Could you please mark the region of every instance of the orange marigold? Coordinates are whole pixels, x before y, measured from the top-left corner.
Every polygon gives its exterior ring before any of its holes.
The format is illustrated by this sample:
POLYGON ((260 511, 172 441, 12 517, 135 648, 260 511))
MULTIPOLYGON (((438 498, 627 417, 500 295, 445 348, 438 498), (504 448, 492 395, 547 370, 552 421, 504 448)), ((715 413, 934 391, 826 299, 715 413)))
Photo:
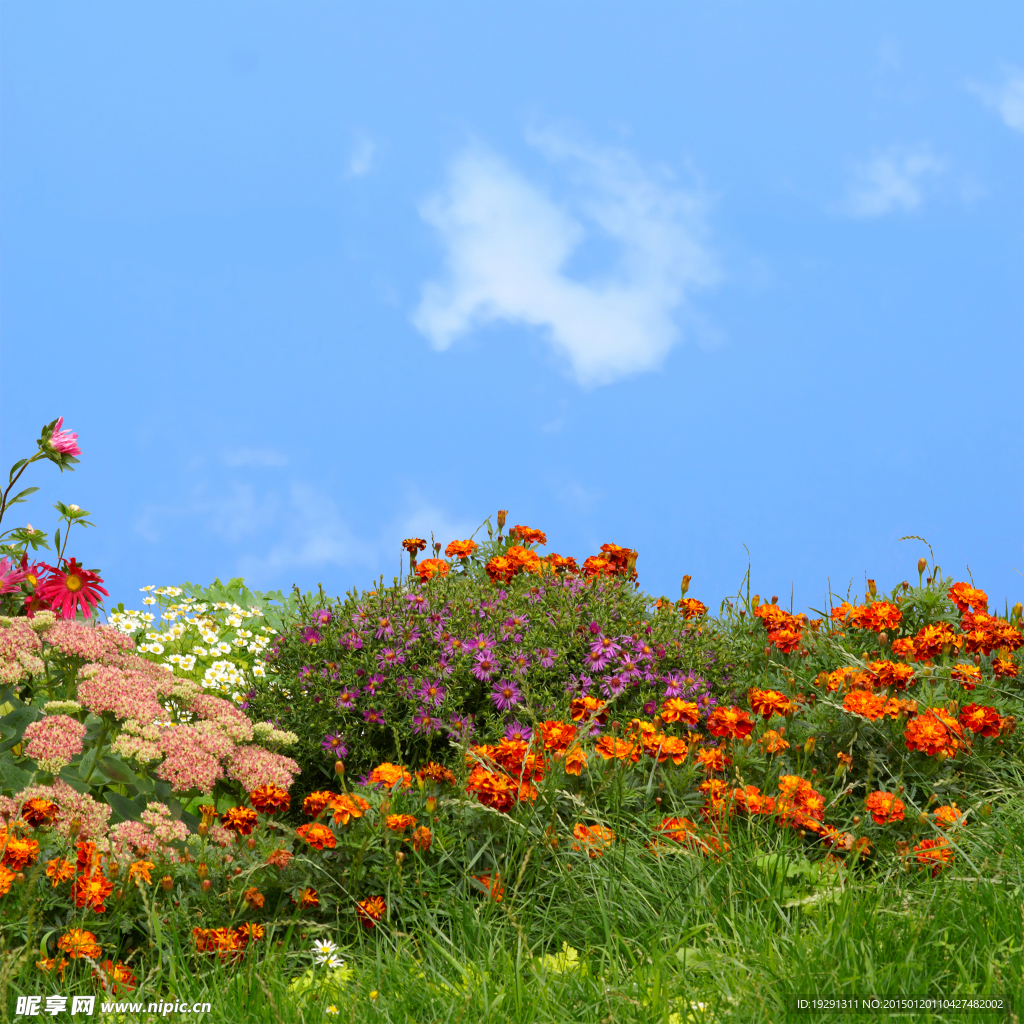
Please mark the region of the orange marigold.
POLYGON ((521 525, 516 525, 509 531, 509 535, 518 539, 527 544, 536 544, 540 546, 545 546, 547 542, 546 534, 540 530, 521 525))
POLYGON ((958 582, 953 585, 947 594, 962 614, 972 608, 976 612, 986 613, 987 609, 988 598, 986 593, 964 582, 958 582))
POLYGON ((313 822, 301 826, 296 829, 296 836, 317 850, 332 849, 336 847, 337 841, 333 831, 328 827, 318 822, 313 822))
POLYGON ((466 792, 475 795, 478 802, 506 814, 514 805, 517 798, 517 789, 512 780, 502 773, 492 772, 482 765, 476 765, 472 771, 467 782, 466 792))
POLYGON ((542 565, 550 570, 557 572, 565 572, 578 573, 580 570, 575 558, 571 556, 562 556, 557 553, 551 553, 542 560, 542 565))
POLYGON ((802 637, 802 631, 788 626, 769 632, 768 638, 773 645, 782 653, 791 653, 799 647, 802 637))
POLYGON ((707 720, 707 729, 712 736, 723 737, 729 736, 735 739, 742 739, 751 734, 753 730, 753 723, 747 712, 735 707, 727 707, 718 706, 709 716, 707 720))
POLYGON ((919 866, 930 868, 933 877, 939 874, 944 867, 953 862, 954 857, 947 840, 943 837, 935 839, 926 839, 912 848, 919 866))
POLYGON ((239 806, 230 808, 220 816, 221 823, 226 830, 232 831, 241 836, 250 835, 258 822, 258 815, 253 809, 239 806))
POLYGON ((481 885, 484 891, 496 902, 501 902, 506 888, 501 883, 501 879, 499 873, 489 873, 482 875, 475 875, 471 877, 481 885))
POLYGON ((90 931, 77 928, 70 928, 58 941, 57 945, 58 949, 66 953, 70 959, 85 958, 97 959, 101 954, 101 947, 96 941, 95 935, 90 931))
POLYGON ((654 826, 654 830, 680 844, 685 844, 691 836, 698 832, 698 828, 695 823, 684 817, 664 817, 661 822, 654 826))
POLYGON ((103 974, 95 968, 92 972, 92 978, 102 980, 109 988, 110 994, 117 995, 122 991, 129 992, 133 991, 136 986, 137 980, 135 976, 127 965, 121 962, 115 963, 108 958, 99 964, 103 974))
POLYGON ((795 709, 795 705, 778 690, 752 688, 747 692, 748 700, 753 711, 767 720, 776 714, 785 715, 795 709))
POLYGON ((669 698, 662 703, 660 710, 660 716, 664 722, 670 723, 680 721, 688 725, 696 725, 700 720, 700 710, 697 703, 685 701, 681 698, 669 698))
POLYGON ((403 789, 408 788, 412 782, 412 776, 409 771, 398 765, 388 762, 384 762, 371 771, 368 782, 372 785, 382 783, 388 788, 392 788, 400 782, 403 789))
POLYGON ((962 734, 962 726, 942 708, 930 708, 927 712, 918 715, 909 721, 904 732, 905 742, 908 750, 917 750, 929 756, 955 753, 959 747, 962 734))
POLYGON ((605 760, 616 759, 622 761, 629 760, 635 762, 639 760, 639 748, 637 744, 628 740, 617 739, 610 736, 603 736, 595 743, 595 752, 605 760))
POLYGON ((606 702, 590 696, 585 696, 572 699, 570 703, 570 715, 573 721, 588 722, 592 719, 603 725, 607 719, 606 702))
POLYGON ((71 896, 75 901, 76 906, 80 908, 86 907, 97 913, 102 913, 106 912, 105 899, 113 892, 113 885, 102 873, 89 876, 81 875, 77 877, 71 888, 71 896))
POLYGON ((998 657, 993 659, 992 664, 992 668, 994 675, 998 678, 1014 678, 1018 676, 1018 670, 1014 661, 1008 657, 998 657))
POLYGON ((386 912, 386 903, 383 897, 378 895, 366 898, 357 902, 356 911, 360 923, 365 927, 371 929, 375 927, 378 922, 382 920, 386 912))
POLYGON ((343 793, 341 794, 331 794, 330 798, 327 803, 327 807, 332 814, 333 824, 347 825, 350 819, 362 817, 365 811, 369 809, 369 803, 363 798, 355 794, 343 793))
POLYGON ((681 613, 685 619, 690 619, 702 617, 707 613, 707 606, 699 600, 692 598, 682 598, 679 602, 679 608, 681 613))
POLYGON ((914 683, 914 672, 912 667, 906 664, 886 660, 870 662, 870 668, 877 678, 879 686, 886 689, 893 688, 898 691, 902 691, 914 683))
POLYGON ((265 896, 255 887, 250 887, 243 892, 243 899, 251 909, 260 909, 264 906, 265 900, 265 896))
POLYGON ((606 850, 610 848, 616 837, 615 833, 607 827, 598 824, 587 826, 579 823, 574 826, 573 835, 577 842, 573 844, 572 850, 577 851, 586 849, 591 859, 602 856, 606 850))
POLYGON ((868 796, 865 803, 866 809, 871 815, 876 824, 887 824, 904 819, 905 804, 893 794, 883 791, 875 791, 868 796))
POLYGON ((288 810, 290 805, 290 797, 287 791, 273 784, 267 784, 257 788, 249 794, 251 803, 257 811, 270 814, 288 810))
POLYGON ((940 826, 948 829, 963 824, 967 812, 962 812, 954 801, 949 805, 945 805, 937 807, 934 812, 935 823, 940 826))
POLYGON ((413 555, 425 549, 427 543, 425 539, 421 538, 408 538, 402 541, 402 547, 409 553, 413 555))
POLYGON ((424 852, 430 849, 433 839, 433 835, 430 829, 425 826, 421 826, 412 833, 412 845, 414 849, 419 852, 424 852))
POLYGON ((958 719, 962 726, 980 735, 987 737, 993 737, 999 735, 1001 729, 1002 719, 999 713, 994 708, 971 703, 961 709, 958 719))
POLYGON ((471 539, 451 541, 445 549, 445 557, 462 559, 471 557, 471 556, 478 546, 476 542, 471 539))
POLYGON ((0 896, 5 895, 10 891, 11 885, 16 877, 16 873, 12 871, 0 864, 0 896))
POLYGON ((890 631, 896 628, 902 620, 902 614, 898 606, 889 601, 879 600, 854 610, 850 617, 850 623, 857 628, 869 629, 877 633, 884 631, 890 631))
POLYGON ((14 831, 15 825, 11 825, 8 829, 0 829, 0 850, 4 850, 0 862, 16 872, 35 862, 38 856, 40 849, 39 843, 34 839, 17 835, 14 831))
POLYGON ((925 626, 914 636, 914 654, 916 659, 922 661, 930 661, 942 653, 943 648, 959 650, 963 643, 963 637, 956 633, 945 623, 925 626))
POLYGON ((575 746, 567 752, 563 763, 566 773, 572 775, 579 776, 582 770, 587 764, 587 755, 579 746, 575 746))
POLYGON ((329 801, 333 798, 334 794, 329 791, 314 791, 305 798, 303 802, 302 810, 305 815, 312 817, 317 817, 326 808, 329 801))
POLYGON ((293 897, 292 902, 299 904, 300 909, 312 908, 319 906, 319 897, 316 890, 307 887, 300 891, 298 902, 293 897))
POLYGON ((891 645, 892 652, 898 657, 906 659, 913 656, 915 647, 914 638, 902 638, 893 641, 891 645))
POLYGON ((74 877, 75 871, 75 865, 69 861, 61 858, 55 858, 47 862, 46 873, 47 877, 52 878, 52 887, 55 888, 63 882, 69 880, 74 877))
POLYGON ((512 545, 506 551, 504 557, 515 572, 523 571, 536 574, 541 572, 541 560, 539 555, 533 550, 517 545, 512 545))
POLYGON ((58 807, 56 803, 43 798, 32 798, 24 803, 21 810, 21 816, 28 825, 34 828, 53 823, 58 818, 58 807))
POLYGON ((422 781, 431 781, 444 783, 450 785, 454 785, 456 781, 454 774, 447 768, 435 762, 431 761, 416 771, 416 777, 422 781))
POLYGON ((775 754, 790 748, 790 743, 783 738, 782 733, 774 730, 766 730, 758 739, 758 743, 763 753, 775 754))
POLYGON ((960 663, 951 668, 951 678, 960 683, 963 689, 970 691, 975 689, 978 683, 982 682, 982 676, 980 667, 968 664, 960 663))
POLYGON ((408 828, 413 828, 417 825, 417 820, 414 816, 407 814, 393 814, 386 817, 385 826, 390 830, 398 832, 403 832, 408 828))
POLYGON ((448 575, 450 567, 447 562, 441 559, 431 558, 418 563, 415 568, 415 572, 418 578, 422 581, 427 581, 437 576, 443 577, 448 575))
POLYGON ((128 874, 128 881, 130 882, 136 878, 140 879, 147 884, 152 884, 151 871, 155 867, 155 863, 144 860, 138 860, 130 863, 128 874))
POLYGON ((731 760, 725 754, 722 748, 702 747, 696 751, 696 762, 707 772, 723 772, 731 764, 731 760))
POLYGON ((540 723, 537 727, 537 732, 540 736, 545 749, 557 753, 564 753, 575 739, 577 730, 573 724, 555 720, 548 720, 540 723))
POLYGON ((278 868, 280 870, 284 870, 294 855, 290 851, 283 849, 276 849, 269 854, 266 859, 266 863, 278 868))
POLYGON ((855 690, 844 696, 843 707, 845 711, 873 720, 880 718, 885 712, 886 701, 880 696, 863 690, 855 690))

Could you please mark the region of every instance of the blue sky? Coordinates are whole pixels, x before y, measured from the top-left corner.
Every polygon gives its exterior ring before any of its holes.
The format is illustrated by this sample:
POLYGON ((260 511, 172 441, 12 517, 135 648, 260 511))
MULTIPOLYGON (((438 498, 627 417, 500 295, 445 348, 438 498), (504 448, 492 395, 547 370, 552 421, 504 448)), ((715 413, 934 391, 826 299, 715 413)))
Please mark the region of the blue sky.
POLYGON ((4 4, 0 54, 0 227, 4 465, 29 450, 41 424, 63 414, 85 452, 73 476, 43 466, 31 481, 44 489, 13 514, 52 531, 48 503, 59 499, 91 509, 98 524, 69 551, 104 574, 114 599, 137 603, 137 587, 243 575, 257 588, 324 585, 333 594, 395 572, 403 536, 464 537, 497 508, 549 534, 549 549, 583 558, 606 540, 638 549, 644 589, 677 595, 680 576, 693 574, 692 594, 714 605, 738 586, 750 554, 755 589, 819 608, 826 589, 863 591, 865 573, 886 587, 911 576, 922 545, 898 537, 926 536, 945 570, 973 578, 1000 604, 1024 593, 1024 400, 1024 7, 990 3, 983 18, 958 3, 834 5, 634 3, 428 3, 4 4))

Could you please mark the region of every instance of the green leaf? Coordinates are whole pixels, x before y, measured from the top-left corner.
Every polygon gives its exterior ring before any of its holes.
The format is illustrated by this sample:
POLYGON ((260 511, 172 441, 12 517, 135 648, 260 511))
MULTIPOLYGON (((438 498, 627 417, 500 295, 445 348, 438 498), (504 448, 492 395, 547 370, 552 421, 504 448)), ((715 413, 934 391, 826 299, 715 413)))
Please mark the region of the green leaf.
POLYGON ((59 528, 55 531, 54 540, 54 550, 58 552, 60 551, 60 536, 61 532, 59 528))
POLYGON ((8 504, 11 505, 21 502, 28 496, 38 491, 40 489, 34 486, 25 489, 18 493, 8 504))
POLYGON ((113 810, 124 820, 131 820, 140 821, 144 806, 140 806, 138 802, 131 800, 112 790, 107 790, 103 795, 104 799, 113 810))
POLYGON ((18 765, 11 754, 6 751, 0 754, 0 791, 8 792, 12 795, 27 787, 31 778, 31 773, 27 772, 18 765))
POLYGON ((99 759, 98 766, 110 780, 123 785, 139 785, 139 778, 120 759, 110 756, 106 756, 99 759))

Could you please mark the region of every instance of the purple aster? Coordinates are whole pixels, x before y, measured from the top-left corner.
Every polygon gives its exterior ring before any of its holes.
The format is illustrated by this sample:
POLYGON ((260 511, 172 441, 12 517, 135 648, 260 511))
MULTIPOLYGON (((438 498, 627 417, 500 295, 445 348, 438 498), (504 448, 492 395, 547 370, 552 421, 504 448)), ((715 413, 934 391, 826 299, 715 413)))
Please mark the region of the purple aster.
POLYGON ((351 651, 360 650, 363 646, 363 640, 360 634, 354 629, 347 633, 341 641, 342 646, 351 651))
POLYGON ((634 649, 638 656, 638 660, 642 662, 646 662, 652 659, 655 653, 654 648, 646 642, 639 641, 634 644, 634 649))
POLYGON ((551 668, 558 656, 557 652, 551 649, 543 649, 535 653, 541 655, 539 665, 544 668, 551 668))
POLYGON ((377 628, 375 635, 378 640, 385 636, 394 636, 394 628, 389 617, 384 616, 378 619, 377 628))
POLYGON ((451 717, 447 725, 449 732, 459 740, 466 741, 472 734, 475 730, 475 726, 472 715, 462 715, 456 714, 451 717))
POLYGON ((310 626, 302 628, 301 641, 304 644, 314 645, 320 642, 322 638, 320 631, 314 627, 310 626))
POLYGON ((446 690, 437 682, 433 682, 425 681, 423 685, 415 694, 422 699, 425 704, 429 703, 439 707, 444 701, 446 694, 446 690))
POLYGON ((643 710, 644 714, 650 716, 654 714, 658 706, 656 701, 651 700, 644 703, 643 710))
POLYGON ((437 675, 444 677, 451 676, 454 667, 449 663, 447 656, 441 654, 431 667, 437 675))
POLYGON ((319 626, 325 626, 331 621, 333 617, 331 612, 326 609, 321 609, 314 613, 313 618, 314 623, 319 626))
POLYGON ((621 666, 620 672, 625 679, 632 679, 640 675, 640 671, 638 662, 635 657, 628 655, 623 655, 620 660, 621 666))
POLYGON ((383 713, 374 709, 367 709, 362 712, 365 722, 369 725, 384 725, 385 721, 383 713))
POLYGON ((663 695, 667 698, 681 697, 684 692, 684 685, 687 680, 675 673, 669 673, 662 677, 666 685, 666 689, 663 695))
POLYGON ((409 610, 416 613, 422 612, 425 608, 426 604, 426 598, 421 594, 408 594, 405 598, 409 605, 409 610))
POLYGON ((339 760, 348 754, 348 749, 344 745, 342 736, 339 734, 326 734, 323 739, 321 746, 327 753, 334 754, 339 760))
POLYGON ((367 677, 366 683, 363 687, 363 692, 371 696, 376 695, 377 687, 385 683, 385 678, 383 674, 378 672, 367 677))
POLYGON ((623 691, 627 685, 627 681, 624 677, 617 675, 613 675, 606 678, 601 684, 601 690, 608 699, 613 699, 619 696, 623 691))
POLYGON ((440 718, 436 718, 425 708, 421 706, 413 717, 413 723, 412 732, 419 734, 427 734, 439 731, 442 725, 440 718))
POLYGON ((598 644, 594 644, 584 657, 584 663, 588 670, 593 671, 599 671, 605 668, 611 660, 611 654, 605 650, 598 644))
POLYGON ((527 596, 528 603, 535 604, 540 603, 546 591, 544 587, 532 587, 527 596))
POLYGON ((611 655, 617 655, 621 650, 621 646, 614 638, 607 636, 602 636, 591 645, 591 649, 600 648, 606 651, 611 655))
POLYGON ((529 658, 523 650, 516 650, 509 659, 511 670, 517 675, 521 676, 525 674, 531 663, 529 658))
POLYGON ((406 649, 408 649, 415 645, 421 638, 421 632, 418 627, 414 627, 404 633, 404 645, 406 649))
POLYGON ((532 737, 532 729, 522 724, 517 721, 513 721, 506 726, 504 737, 508 741, 519 741, 529 743, 532 737))
POLYGON ((589 630, 591 634, 597 636, 601 634, 601 629, 599 625, 596 621, 592 621, 589 625, 589 630))
POLYGON ((347 687, 340 692, 336 702, 337 707, 345 709, 349 709, 353 707, 358 697, 358 689, 350 691, 347 687))
POLYGON ((464 654, 468 652, 468 643, 457 637, 451 636, 447 638, 447 654, 451 656, 456 656, 464 654))
POLYGON ((498 663, 495 657, 489 652, 481 652, 476 655, 474 664, 471 670, 472 675, 479 680, 485 682, 491 680, 498 670, 498 663))
POLYGON ((377 655, 377 663, 383 667, 391 667, 405 663, 405 655, 394 648, 389 647, 381 650, 377 655))
POLYGON ((357 606, 356 612, 351 617, 352 624, 357 628, 368 624, 371 617, 369 612, 362 606, 357 606))
POLYGON ((490 694, 490 698, 499 711, 508 711, 521 702, 523 696, 515 683, 504 680, 500 680, 493 688, 490 694))
POLYGON ((479 653, 488 653, 492 651, 496 642, 493 634, 486 634, 481 633, 469 640, 467 645, 471 651, 479 653))

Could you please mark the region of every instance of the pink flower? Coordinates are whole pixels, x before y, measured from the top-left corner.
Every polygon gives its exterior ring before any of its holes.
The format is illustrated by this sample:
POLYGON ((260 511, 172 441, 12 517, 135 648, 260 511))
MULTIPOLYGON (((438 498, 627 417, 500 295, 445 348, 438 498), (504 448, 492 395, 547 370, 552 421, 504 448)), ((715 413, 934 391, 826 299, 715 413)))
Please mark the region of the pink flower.
POLYGON ((234 742, 252 740, 253 735, 252 723, 245 714, 229 701, 207 694, 200 694, 193 697, 189 703, 189 709, 201 718, 216 724, 234 742))
POLYGON ((180 792, 196 789, 202 792, 209 792, 216 781, 224 777, 220 759, 228 756, 234 749, 233 743, 214 723, 202 722, 197 725, 179 725, 169 729, 161 736, 160 747, 165 755, 165 761, 158 767, 157 776, 171 782, 173 790, 180 792))
MULTIPOLYGON (((56 623, 46 634, 46 642, 55 647, 63 654, 83 658, 90 662, 113 664, 120 664, 122 660, 121 656, 133 650, 135 646, 134 641, 110 626, 100 626, 96 627, 72 621, 56 623)), ((152 663, 139 659, 138 664, 143 667, 152 663)))
POLYGON ((50 446, 58 452, 76 457, 82 454, 76 443, 79 435, 68 430, 61 430, 63 422, 62 416, 57 420, 49 441, 50 446))
POLYGON ((26 726, 23 736, 26 743, 25 751, 28 756, 36 761, 41 770, 57 773, 83 750, 82 738, 86 730, 86 725, 66 715, 59 714, 47 716, 26 726))
POLYGON ((292 759, 257 746, 242 746, 234 749, 229 757, 228 768, 229 777, 239 782, 249 792, 263 785, 273 784, 285 789, 289 788, 295 775, 300 771, 299 765, 292 759))
POLYGON ((59 807, 59 815, 53 826, 54 830, 66 839, 70 838, 70 831, 73 826, 80 827, 79 839, 97 841, 105 837, 109 830, 108 822, 112 809, 109 805, 99 803, 88 794, 80 794, 63 780, 57 777, 52 786, 42 785, 31 786, 16 794, 14 799, 22 805, 29 799, 42 798, 54 802, 59 807))
POLYGON ((64 560, 65 570, 46 565, 50 575, 38 583, 33 594, 34 598, 45 602, 55 611, 59 611, 63 619, 74 619, 80 609, 87 619, 100 600, 100 595, 109 596, 108 592, 100 585, 103 581, 96 572, 83 569, 74 558, 64 560))
POLYGON ((6 557, 0 560, 0 594, 20 592, 20 582, 28 575, 27 569, 19 569, 6 557))
POLYGON ((77 699, 93 713, 99 715, 106 711, 113 713, 116 718, 148 722, 164 716, 165 712, 158 699, 162 695, 170 694, 174 686, 174 679, 171 673, 141 659, 131 658, 132 665, 127 670, 108 666, 87 665, 80 672, 77 699))

